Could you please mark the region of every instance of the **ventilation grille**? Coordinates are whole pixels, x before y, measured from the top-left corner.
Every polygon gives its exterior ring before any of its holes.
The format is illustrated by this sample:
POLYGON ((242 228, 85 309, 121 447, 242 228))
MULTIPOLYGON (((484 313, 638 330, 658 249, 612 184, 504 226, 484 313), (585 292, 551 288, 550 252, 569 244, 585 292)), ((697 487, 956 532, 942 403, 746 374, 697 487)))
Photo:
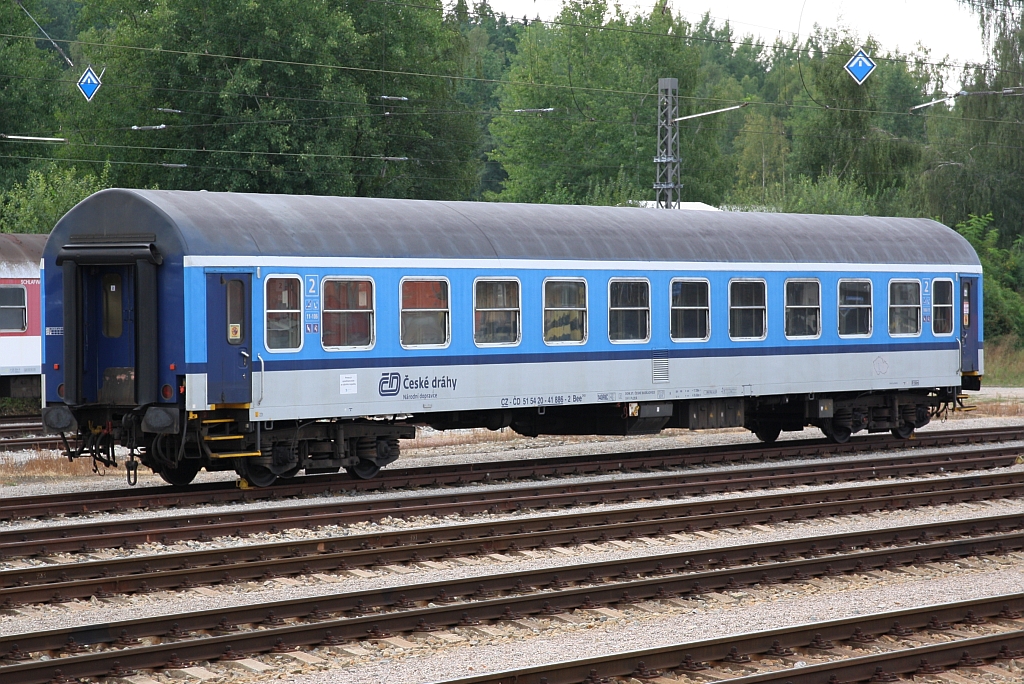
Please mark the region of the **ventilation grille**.
POLYGON ((669 360, 667 351, 654 351, 652 355, 652 377, 653 383, 658 384, 669 383, 670 379, 669 360))

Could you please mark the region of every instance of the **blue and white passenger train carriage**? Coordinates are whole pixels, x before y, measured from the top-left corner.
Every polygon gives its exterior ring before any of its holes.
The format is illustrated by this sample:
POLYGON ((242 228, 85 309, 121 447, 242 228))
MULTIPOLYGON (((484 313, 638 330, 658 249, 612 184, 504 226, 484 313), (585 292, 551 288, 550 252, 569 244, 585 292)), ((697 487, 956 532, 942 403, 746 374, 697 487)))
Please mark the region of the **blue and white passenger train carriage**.
POLYGON ((45 423, 51 430, 83 437, 77 455, 112 461, 114 444, 123 444, 171 483, 188 483, 199 469, 233 469, 258 486, 283 476, 345 468, 356 477, 371 477, 399 456, 399 438, 413 437, 415 426, 512 428, 523 434, 645 434, 667 428, 748 427, 765 441, 812 424, 840 443, 862 429, 908 435, 965 389, 979 389, 983 370, 981 266, 965 239, 935 221, 917 219, 645 210, 641 209, 111 189, 94 194, 70 211, 54 229, 45 251, 45 423))

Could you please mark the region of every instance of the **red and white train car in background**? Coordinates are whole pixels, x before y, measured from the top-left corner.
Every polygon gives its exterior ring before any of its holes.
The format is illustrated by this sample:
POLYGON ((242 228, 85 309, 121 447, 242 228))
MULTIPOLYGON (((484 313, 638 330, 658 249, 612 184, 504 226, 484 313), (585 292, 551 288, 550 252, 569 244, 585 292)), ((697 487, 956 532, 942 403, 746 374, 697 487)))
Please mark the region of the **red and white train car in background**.
POLYGON ((41 349, 40 263, 47 235, 0 234, 0 397, 29 398, 40 397, 41 349))

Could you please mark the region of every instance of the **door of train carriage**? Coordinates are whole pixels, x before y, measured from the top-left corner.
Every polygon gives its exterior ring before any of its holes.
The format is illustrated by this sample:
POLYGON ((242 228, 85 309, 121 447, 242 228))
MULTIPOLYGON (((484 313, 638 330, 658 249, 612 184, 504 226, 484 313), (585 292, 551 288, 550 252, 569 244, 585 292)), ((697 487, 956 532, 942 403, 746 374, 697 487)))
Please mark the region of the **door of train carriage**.
POLYGON ((252 389, 251 378, 251 273, 207 273, 207 395, 209 404, 247 404, 251 402, 252 389))
POLYGON ((136 354, 135 267, 127 265, 95 265, 84 267, 82 275, 83 331, 83 360, 81 380, 83 402, 122 406, 136 404, 136 354))
POLYGON ((980 309, 978 305, 979 295, 979 277, 975 275, 961 275, 960 280, 961 338, 961 373, 967 375, 978 375, 981 371, 981 326, 980 309))

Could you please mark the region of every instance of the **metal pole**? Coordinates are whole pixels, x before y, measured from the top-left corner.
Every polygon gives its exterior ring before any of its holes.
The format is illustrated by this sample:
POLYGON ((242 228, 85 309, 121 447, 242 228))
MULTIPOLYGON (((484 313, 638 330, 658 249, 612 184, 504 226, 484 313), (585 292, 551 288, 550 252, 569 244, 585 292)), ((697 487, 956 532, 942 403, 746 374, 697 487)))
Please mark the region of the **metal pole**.
POLYGON ((654 159, 656 166, 656 179, 653 187, 656 191, 657 208, 678 209, 682 185, 680 179, 679 134, 677 119, 678 115, 678 78, 660 78, 659 83, 659 118, 657 155, 654 159))

